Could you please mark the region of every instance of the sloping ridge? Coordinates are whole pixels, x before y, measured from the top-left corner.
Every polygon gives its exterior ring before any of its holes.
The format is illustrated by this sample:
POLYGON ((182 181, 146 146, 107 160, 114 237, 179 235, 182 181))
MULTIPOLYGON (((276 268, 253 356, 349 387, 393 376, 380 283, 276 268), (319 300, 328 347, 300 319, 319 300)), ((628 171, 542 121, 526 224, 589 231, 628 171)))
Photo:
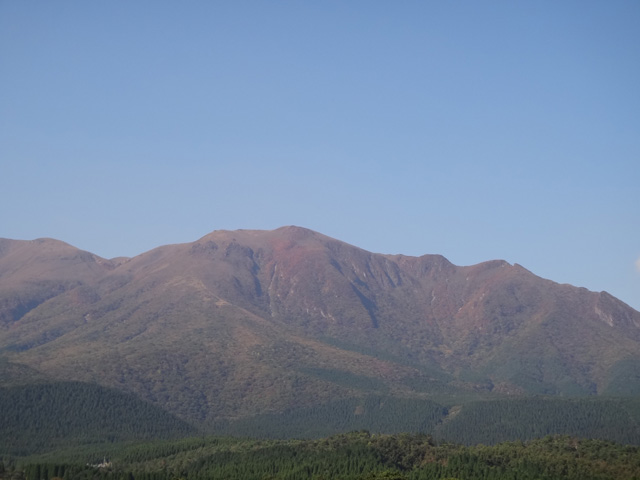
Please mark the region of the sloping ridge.
POLYGON ((66 243, 52 239, 39 239, 27 241, 0 239, 0 325, 7 325, 18 320, 30 311, 46 301, 74 288, 96 282, 117 265, 116 262, 106 260, 88 252, 80 250, 66 243))

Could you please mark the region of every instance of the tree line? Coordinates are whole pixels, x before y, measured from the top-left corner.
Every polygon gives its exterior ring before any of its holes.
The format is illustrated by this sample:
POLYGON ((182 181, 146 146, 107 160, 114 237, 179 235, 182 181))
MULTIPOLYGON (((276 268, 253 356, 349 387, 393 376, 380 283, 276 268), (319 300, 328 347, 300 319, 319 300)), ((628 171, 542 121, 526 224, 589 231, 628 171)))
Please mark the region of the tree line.
POLYGON ((372 480, 381 479, 412 480, 441 480, 445 479, 490 480, 640 480, 640 447, 599 440, 582 440, 567 436, 550 436, 527 442, 506 442, 491 446, 480 445, 470 446, 441 442, 428 435, 410 434, 376 435, 365 430, 314 440, 247 440, 216 438, 196 439, 140 444, 117 456, 104 468, 78 463, 26 461, 0 473, 0 479, 25 480, 198 480, 210 479, 245 480, 292 480, 311 479, 372 480))

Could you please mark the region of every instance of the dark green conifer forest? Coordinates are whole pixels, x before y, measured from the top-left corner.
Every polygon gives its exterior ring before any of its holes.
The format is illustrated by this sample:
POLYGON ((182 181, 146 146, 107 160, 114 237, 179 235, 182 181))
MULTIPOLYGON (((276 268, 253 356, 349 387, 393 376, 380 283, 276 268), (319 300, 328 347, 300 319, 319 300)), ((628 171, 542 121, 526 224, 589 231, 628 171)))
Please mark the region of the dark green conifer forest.
POLYGON ((0 388, 0 480, 88 480, 321 479, 371 480, 376 479, 430 480, 435 479, 542 479, 611 480, 640 478, 640 401, 633 398, 562 398, 537 397, 464 401, 458 404, 413 398, 397 398, 375 395, 332 402, 314 408, 292 409, 283 413, 256 416, 235 421, 219 421, 215 431, 205 431, 131 395, 94 385, 71 382, 0 388))

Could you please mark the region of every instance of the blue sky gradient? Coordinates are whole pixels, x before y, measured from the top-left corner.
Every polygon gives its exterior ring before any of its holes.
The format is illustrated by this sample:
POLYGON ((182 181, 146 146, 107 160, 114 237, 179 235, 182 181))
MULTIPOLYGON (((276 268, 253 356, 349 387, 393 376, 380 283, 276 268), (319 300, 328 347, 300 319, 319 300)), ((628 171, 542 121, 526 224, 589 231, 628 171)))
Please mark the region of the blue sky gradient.
POLYGON ((640 304, 640 150, 640 3, 636 1, 437 2, 329 1, 318 2, 0 1, 0 236, 10 238, 54 237, 105 257, 132 256, 162 244, 192 241, 215 229, 270 229, 292 224, 304 226, 375 252, 415 255, 438 252, 460 266, 502 257, 548 279, 612 293, 639 310, 640 304))

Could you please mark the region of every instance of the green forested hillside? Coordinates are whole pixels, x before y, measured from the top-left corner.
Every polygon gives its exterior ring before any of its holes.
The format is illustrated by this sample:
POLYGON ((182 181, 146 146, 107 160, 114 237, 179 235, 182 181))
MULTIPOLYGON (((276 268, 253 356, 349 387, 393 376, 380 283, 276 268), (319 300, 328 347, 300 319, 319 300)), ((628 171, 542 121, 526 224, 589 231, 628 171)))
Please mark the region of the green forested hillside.
POLYGON ((87 465, 95 455, 79 461, 77 452, 69 456, 27 459, 20 463, 7 464, 5 478, 32 480, 52 480, 54 476, 66 479, 143 480, 202 479, 250 480, 281 479, 293 480, 312 479, 372 480, 376 479, 417 480, 448 479, 481 480, 631 480, 640 478, 640 448, 596 440, 580 440, 566 436, 550 436, 530 442, 503 443, 498 445, 468 447, 446 443, 439 444, 427 435, 373 435, 367 432, 355 432, 313 441, 278 441, 236 440, 217 438, 183 440, 175 442, 149 443, 127 448, 113 446, 107 464, 101 467, 87 465))
POLYGON ((314 439, 356 430, 366 430, 376 434, 418 433, 431 435, 438 440, 469 445, 481 443, 489 445, 507 441, 530 440, 550 435, 569 435, 581 438, 593 438, 640 446, 640 399, 591 397, 568 399, 549 397, 511 398, 466 402, 453 406, 454 398, 442 403, 424 399, 373 395, 336 401, 312 407, 290 409, 284 412, 219 422, 213 430, 201 431, 160 409, 128 394, 90 384, 69 382, 0 388, 0 454, 24 456, 72 447, 128 441, 169 439, 202 433, 264 439, 314 439))
POLYGON ((568 399, 562 399, 551 397, 531 397, 527 398, 471 402, 458 407, 449 409, 450 415, 434 431, 437 437, 469 445, 480 443, 491 444, 507 441, 533 439, 555 434, 570 435, 585 438, 593 438, 611 440, 622 443, 640 445, 640 398, 610 398, 592 397, 568 399))
POLYGON ((49 450, 68 445, 83 445, 95 443, 150 439, 175 438, 196 433, 196 429, 166 412, 129 394, 91 384, 71 382, 43 384, 5 388, 0 388, 0 454, 25 455, 49 450))
POLYGON ((257 416, 238 421, 221 423, 215 432, 240 436, 262 438, 318 438, 355 430, 367 430, 379 433, 398 433, 402 432, 431 433, 447 414, 447 409, 442 405, 430 400, 396 398, 384 396, 369 396, 362 398, 354 398, 337 401, 309 408, 291 409, 283 413, 257 416))
POLYGON ((311 408, 293 409, 283 413, 257 416, 218 425, 216 433, 259 438, 317 438, 343 432, 363 429, 376 433, 396 433, 405 432, 430 434, 441 440, 469 445, 482 443, 490 445, 506 441, 529 440, 557 434, 616 441, 621 443, 640 445, 640 398, 612 398, 592 397, 561 399, 553 397, 504 398, 479 401, 467 401, 463 404, 450 406, 424 399, 406 399, 387 396, 369 396, 363 398, 338 401, 311 408))

